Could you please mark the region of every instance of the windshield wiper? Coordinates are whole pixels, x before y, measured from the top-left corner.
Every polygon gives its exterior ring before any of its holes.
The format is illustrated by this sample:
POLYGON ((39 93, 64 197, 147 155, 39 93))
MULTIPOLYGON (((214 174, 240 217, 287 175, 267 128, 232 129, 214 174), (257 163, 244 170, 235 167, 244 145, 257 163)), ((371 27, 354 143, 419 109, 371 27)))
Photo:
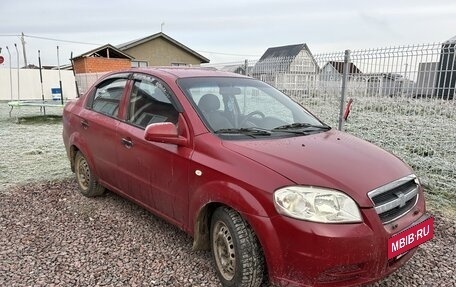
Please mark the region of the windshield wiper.
POLYGON ((275 128, 270 131, 278 131, 296 133, 305 133, 310 131, 321 130, 330 130, 331 128, 330 126, 326 125, 317 125, 306 123, 293 123, 291 124, 283 125, 275 128))
POLYGON ((258 135, 259 136, 268 136, 272 134, 269 130, 258 128, 252 127, 250 128, 230 128, 220 129, 215 131, 216 134, 239 134, 248 135, 253 137, 258 135))

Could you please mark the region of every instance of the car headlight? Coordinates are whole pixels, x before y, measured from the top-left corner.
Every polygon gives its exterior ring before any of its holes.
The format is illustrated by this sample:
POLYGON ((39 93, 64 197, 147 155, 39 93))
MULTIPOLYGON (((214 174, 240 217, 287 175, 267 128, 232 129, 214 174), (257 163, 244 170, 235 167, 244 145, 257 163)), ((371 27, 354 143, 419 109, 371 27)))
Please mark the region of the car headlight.
POLYGON ((274 194, 274 204, 278 212, 283 215, 302 220, 326 223, 348 223, 361 222, 362 220, 358 206, 350 197, 343 193, 338 191, 316 187, 291 186, 276 190, 274 194))

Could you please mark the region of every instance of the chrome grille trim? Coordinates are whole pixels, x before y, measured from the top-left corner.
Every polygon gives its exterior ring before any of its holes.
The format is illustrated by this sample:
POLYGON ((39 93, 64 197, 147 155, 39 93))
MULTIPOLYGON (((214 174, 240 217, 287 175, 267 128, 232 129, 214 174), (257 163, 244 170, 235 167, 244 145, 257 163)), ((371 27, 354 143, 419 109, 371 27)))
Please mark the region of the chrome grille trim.
POLYGON ((368 193, 369 198, 371 198, 371 199, 377 195, 378 195, 390 190, 402 185, 407 182, 411 180, 413 180, 417 181, 417 179, 416 175, 412 174, 399 179, 394 181, 378 188, 373 190, 369 192, 368 193))
POLYGON ((375 209, 378 214, 382 213, 397 207, 399 206, 400 207, 404 206, 406 202, 414 198, 418 193, 418 187, 417 187, 405 194, 401 193, 399 194, 397 199, 393 200, 381 205, 375 206, 375 209))
POLYGON ((384 225, 403 216, 415 206, 418 201, 419 183, 417 177, 413 174, 411 174, 368 192, 368 195, 374 205, 374 209, 381 219, 384 225), (388 200, 378 200, 386 198, 388 200), (413 204, 411 204, 411 200, 413 200, 413 204), (412 181, 415 183, 413 186, 412 181), (375 201, 375 197, 377 197, 375 201))

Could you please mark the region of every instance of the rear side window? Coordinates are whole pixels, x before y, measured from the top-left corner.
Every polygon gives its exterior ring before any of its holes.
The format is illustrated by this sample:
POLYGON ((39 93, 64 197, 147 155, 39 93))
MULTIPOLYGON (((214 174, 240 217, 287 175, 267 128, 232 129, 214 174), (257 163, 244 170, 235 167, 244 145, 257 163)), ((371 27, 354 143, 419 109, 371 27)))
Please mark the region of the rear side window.
POLYGON ((147 125, 154 123, 167 122, 177 123, 178 119, 178 112, 174 106, 169 92, 158 80, 151 77, 146 77, 146 76, 139 79, 135 79, 133 85, 129 103, 127 121, 144 129, 147 125))
POLYGON ((120 101, 126 85, 128 79, 111 79, 104 82, 99 85, 96 90, 90 108, 94 111, 113 117, 117 117, 119 109, 120 101))

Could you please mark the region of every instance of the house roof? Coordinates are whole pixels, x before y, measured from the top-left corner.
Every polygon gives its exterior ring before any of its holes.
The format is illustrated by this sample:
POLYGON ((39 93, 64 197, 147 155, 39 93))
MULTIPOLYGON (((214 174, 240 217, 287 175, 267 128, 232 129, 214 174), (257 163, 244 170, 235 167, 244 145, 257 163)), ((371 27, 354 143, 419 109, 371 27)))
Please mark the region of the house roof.
POLYGON ((455 44, 456 42, 456 36, 453 37, 444 42, 443 44, 455 44))
MULTIPOLYGON (((344 62, 340 61, 329 61, 325 66, 329 64, 329 65, 333 66, 336 71, 341 74, 343 74, 344 68, 344 62)), ((351 74, 361 74, 362 72, 357 68, 355 64, 351 63, 349 63, 349 68, 348 73, 351 74)))
POLYGON ((74 57, 70 60, 74 60, 79 58, 88 57, 95 57, 114 58, 129 59, 131 60, 135 58, 131 56, 110 44, 106 44, 102 46, 75 57, 74 57))
MULTIPOLYGON (((245 71, 245 65, 241 64, 231 64, 229 65, 225 65, 217 70, 223 71, 237 73, 244 73, 245 71)), ((253 67, 252 65, 248 65, 247 69, 247 73, 249 73, 252 71, 253 67)))
POLYGON ((299 44, 283 46, 275 47, 268 48, 266 51, 255 65, 253 71, 254 74, 272 73, 283 72, 289 71, 290 66, 293 61, 302 50, 307 50, 311 56, 312 59, 316 67, 319 67, 308 47, 304 42, 303 44, 299 44))
POLYGON ((162 37, 163 38, 184 50, 191 54, 200 59, 202 63, 209 63, 210 61, 209 59, 205 57, 193 50, 181 43, 172 38, 164 33, 160 32, 143 38, 134 40, 121 44, 117 45, 116 47, 121 50, 124 51, 133 47, 135 47, 151 40, 162 37))
MULTIPOLYGON (((59 66, 42 65, 44 66, 40 67, 44 70, 55 70, 59 69, 59 66)), ((63 70, 72 70, 72 65, 70 64, 62 64, 64 65, 60 65, 60 69, 63 70)), ((39 69, 39 66, 37 66, 34 64, 29 64, 26 66, 20 68, 23 69, 39 69)))
MULTIPOLYGON (((60 65, 60 70, 73 70, 73 65, 71 64, 63 64, 65 65, 60 65)), ((59 66, 53 66, 53 67, 49 69, 53 70, 58 70, 59 68, 59 66)), ((50 67, 52 66, 47 66, 50 67)))
POLYGON ((270 58, 288 57, 292 57, 293 58, 297 56, 301 50, 305 49, 309 50, 306 44, 294 44, 296 45, 291 45, 275 47, 268 48, 266 51, 262 56, 259 61, 261 61, 270 58))
POLYGON ((382 78, 389 79, 393 81, 398 81, 403 79, 403 77, 401 74, 393 73, 366 73, 362 75, 366 77, 367 78, 382 78))

